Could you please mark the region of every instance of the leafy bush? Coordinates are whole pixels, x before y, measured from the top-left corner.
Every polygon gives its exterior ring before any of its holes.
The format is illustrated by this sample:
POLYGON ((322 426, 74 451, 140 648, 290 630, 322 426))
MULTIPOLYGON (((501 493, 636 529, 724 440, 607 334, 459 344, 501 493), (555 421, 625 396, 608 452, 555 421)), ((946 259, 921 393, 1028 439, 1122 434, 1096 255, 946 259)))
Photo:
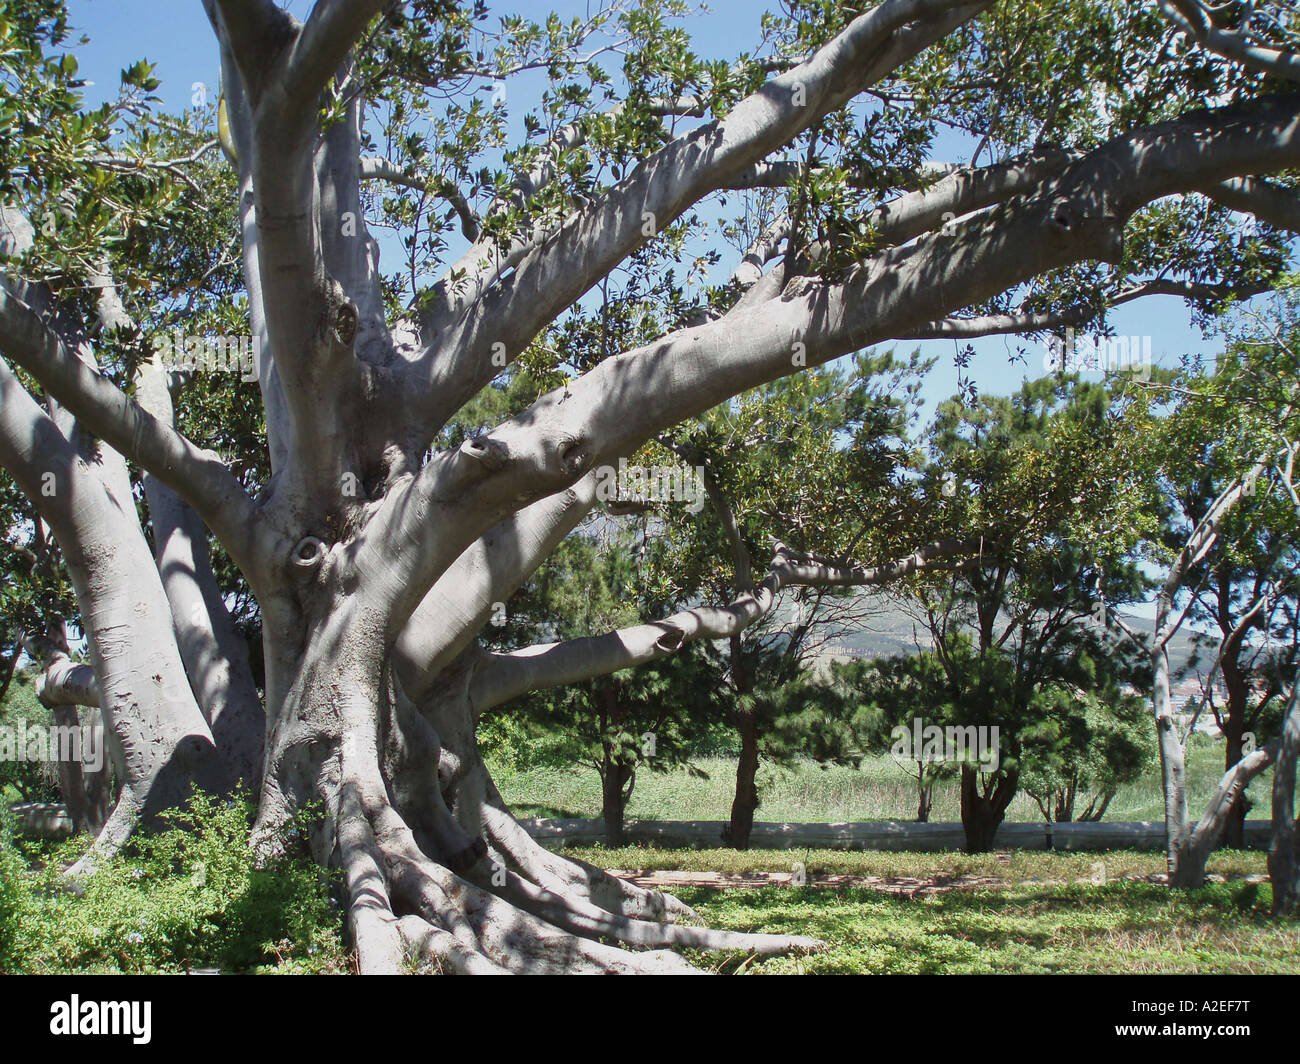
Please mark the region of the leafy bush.
MULTIPOLYGON (((0 796, 4 795, 7 787, 12 789, 12 796, 23 802, 60 801, 56 766, 50 761, 29 761, 24 758, 0 759, 0 796)), ((14 679, 0 707, 0 725, 18 731, 23 728, 48 729, 51 723, 50 713, 37 699, 30 676, 18 675, 14 679)))
POLYGON ((110 861, 83 882, 80 896, 70 891, 61 867, 75 855, 76 841, 59 848, 41 870, 28 871, 20 847, 7 832, 0 840, 0 970, 36 973, 174 973, 197 968, 234 972, 339 972, 347 969, 339 913, 329 893, 327 878, 304 854, 269 860, 260 867, 247 841, 251 804, 245 799, 227 802, 199 794, 184 812, 173 814, 164 830, 141 834, 128 852, 110 861))
POLYGON ((11 843, 14 832, 14 818, 6 805, 0 803, 0 972, 15 971, 14 954, 22 915, 21 911, 27 890, 25 864, 11 843))

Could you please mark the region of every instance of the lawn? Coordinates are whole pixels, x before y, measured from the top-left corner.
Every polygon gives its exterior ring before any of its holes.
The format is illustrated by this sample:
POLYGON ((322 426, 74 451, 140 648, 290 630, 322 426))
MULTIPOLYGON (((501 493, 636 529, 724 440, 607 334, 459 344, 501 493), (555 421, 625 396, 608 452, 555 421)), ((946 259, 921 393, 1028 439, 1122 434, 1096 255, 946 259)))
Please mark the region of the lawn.
MULTIPOLYGON (((1210 859, 1211 883, 1200 890, 1172 891, 1152 880, 1164 867, 1158 853, 1127 851, 1085 853, 1001 852, 980 855, 884 852, 677 850, 630 847, 573 849, 567 853, 634 877, 697 874, 749 877, 799 874, 806 885, 672 886, 713 927, 818 936, 829 945, 823 953, 761 960, 743 955, 691 954, 693 963, 722 973, 1261 973, 1300 972, 1300 921, 1270 919, 1264 853, 1221 850, 1210 859)), ((243 827, 246 810, 215 808, 190 829, 148 838, 143 855, 113 861, 94 878, 81 898, 51 888, 58 869, 80 844, 23 843, 19 850, 0 848, 0 971, 49 972, 352 971, 337 910, 326 897, 318 871, 305 860, 262 870, 251 861, 243 827)))
MULTIPOLYGON (((828 944, 823 953, 762 959, 740 955, 693 954, 692 962, 724 973, 1300 973, 1300 921, 1273 921, 1263 852, 1219 851, 1210 860, 1211 884, 1194 891, 1170 891, 1154 879, 1164 870, 1160 852, 998 852, 989 854, 639 848, 597 848, 565 851, 606 869, 680 881, 664 887, 691 904, 711 927, 817 936, 828 944)), ((79 900, 33 880, 21 886, 21 912, 11 911, 7 961, 4 911, 0 911, 0 971, 182 971, 195 967, 235 971, 346 971, 352 967, 338 922, 312 866, 260 871, 247 861, 241 814, 218 807, 212 824, 153 843, 143 858, 114 862, 79 900)), ((911 819, 913 798, 906 778, 890 760, 878 758, 860 769, 764 768, 761 818, 797 821, 911 819)), ((643 819, 726 818, 731 798, 733 763, 720 759, 701 762, 708 779, 681 772, 641 775, 629 813, 643 819)), ((596 816, 599 812, 599 780, 591 770, 532 769, 513 773, 498 771, 502 792, 526 814, 596 816)), ((1155 774, 1117 796, 1108 819, 1160 819, 1160 801, 1155 774)), ((1189 775, 1194 803, 1202 802, 1220 775, 1219 746, 1194 746, 1189 775)), ((68 860, 75 842, 60 847, 28 842, 23 849, 35 869, 56 854, 68 860)), ((935 820, 958 818, 951 784, 936 792, 935 820)), ((1039 820, 1037 808, 1023 796, 1012 809, 1012 819, 1039 820)), ((10 860, 11 886, 19 869, 10 860)))
MULTIPOLYGON (((802 763, 787 769, 764 763, 760 769, 760 820, 802 822, 914 820, 916 807, 915 786, 896 761, 884 756, 866 760, 860 769, 802 763)), ((632 820, 727 820, 734 791, 735 759, 702 758, 694 763, 708 778, 699 778, 681 767, 665 773, 639 771, 627 815, 632 820)), ((513 772, 493 764, 493 772, 504 798, 520 816, 599 817, 602 790, 595 769, 538 767, 513 772)), ((1121 789, 1105 814, 1108 820, 1163 820, 1163 809, 1157 765, 1153 765, 1140 781, 1121 789)), ((1223 774, 1223 745, 1201 740, 1192 744, 1188 761, 1189 799, 1197 815, 1223 774)), ((956 782, 944 782, 936 786, 932 821, 960 820, 956 782)), ((1043 818, 1032 798, 1022 793, 1014 799, 1006 819, 1013 821, 1037 821, 1043 818)), ((1267 816, 1269 777, 1256 781, 1250 793, 1259 815, 1267 816)))
POLYGON ((723 889, 687 888, 674 891, 712 926, 739 930, 805 934, 822 938, 830 948, 819 954, 766 959, 697 955, 691 959, 714 970, 755 974, 840 973, 1300 973, 1300 921, 1271 919, 1263 853, 1223 851, 1209 865, 1214 882, 1201 889, 1174 891, 1140 878, 1161 871, 1160 855, 1128 852, 1082 854, 1010 853, 988 855, 763 851, 590 850, 581 851, 583 858, 611 869, 671 868, 729 872, 788 871, 795 860, 804 863, 810 885, 723 889), (888 887, 816 887, 817 876, 837 873, 926 882, 949 881, 935 892, 893 893, 888 887), (962 878, 999 879, 999 884, 963 889, 962 878))

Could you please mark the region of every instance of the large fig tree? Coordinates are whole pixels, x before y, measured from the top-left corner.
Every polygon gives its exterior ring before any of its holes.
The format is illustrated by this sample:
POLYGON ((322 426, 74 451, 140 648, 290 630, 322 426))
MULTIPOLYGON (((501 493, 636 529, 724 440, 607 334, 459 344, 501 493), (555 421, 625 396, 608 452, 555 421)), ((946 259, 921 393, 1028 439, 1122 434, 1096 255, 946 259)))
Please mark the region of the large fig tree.
POLYGON ((791 0, 784 15, 755 19, 752 50, 730 61, 696 56, 679 5, 651 0, 607 5, 581 19, 501 17, 457 0, 318 0, 302 22, 270 0, 202 0, 221 57, 220 141, 235 170, 233 202, 193 168, 213 161, 151 115, 149 70, 127 67, 125 99, 92 110, 76 105, 75 63, 37 55, 65 32, 59 3, 3 4, 6 144, 4 186, 5 271, 0 293, 0 460, 52 530, 68 567, 91 660, 48 681, 103 709, 121 779, 121 796, 86 865, 195 786, 220 790, 242 779, 260 789, 256 844, 281 847, 305 805, 323 809, 310 838, 319 859, 344 870, 350 923, 364 971, 396 970, 410 954, 462 972, 683 970, 678 948, 809 949, 810 940, 705 930, 683 905, 537 847, 504 806, 475 748, 476 716, 528 690, 579 681, 671 654, 691 640, 728 638, 769 612, 783 587, 864 584, 954 560, 967 544, 919 541, 907 557, 837 565, 780 548, 740 597, 606 635, 500 653, 481 648, 476 635, 595 502, 602 472, 668 429, 745 390, 890 340, 1102 327, 1109 305, 1169 292, 1205 305, 1267 285, 1297 214, 1286 174, 1300 166, 1300 99, 1287 4, 1093 0, 791 0), (250 457, 201 447, 175 426, 170 373, 152 325, 175 262, 129 255, 178 192, 236 212, 245 314, 267 434, 268 477, 250 457), (557 382, 520 412, 446 447, 442 428, 516 362, 551 371, 557 382), (728 282, 700 284, 718 250, 699 234, 741 198, 774 207, 728 282), (255 683, 214 573, 228 557, 258 605, 265 683, 255 683), (624 320, 591 312, 593 292, 629 291, 638 311, 624 320), (550 79, 532 108, 512 111, 515 92, 542 70, 550 79), (402 230, 397 272, 380 271, 383 227, 402 230), (578 355, 558 349, 565 314, 587 344, 578 355), (134 471, 145 476, 150 542, 141 527, 134 471))

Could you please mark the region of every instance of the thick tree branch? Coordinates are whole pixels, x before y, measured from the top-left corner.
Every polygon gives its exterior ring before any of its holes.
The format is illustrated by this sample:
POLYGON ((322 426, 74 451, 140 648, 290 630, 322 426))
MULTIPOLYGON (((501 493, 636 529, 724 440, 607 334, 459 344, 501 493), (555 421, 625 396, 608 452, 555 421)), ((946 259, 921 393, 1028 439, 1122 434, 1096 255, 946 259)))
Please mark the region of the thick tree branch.
POLYGON ((199 513, 251 579, 255 572, 253 547, 261 523, 256 508, 236 478, 217 455, 201 450, 169 426, 147 413, 121 391, 66 348, 61 338, 28 306, 0 287, 0 351, 32 374, 92 432, 180 493, 199 513))
POLYGON ((1294 232, 1300 232, 1300 198, 1295 191, 1253 178, 1237 178, 1208 187, 1205 192, 1210 198, 1235 211, 1251 214, 1270 225, 1294 232))
POLYGON ((596 477, 590 473, 570 488, 543 499, 506 518, 468 548, 433 586, 407 623, 395 647, 394 660, 405 691, 417 702, 426 694, 438 674, 465 649, 489 622, 503 611, 511 597, 563 540, 590 512, 595 502, 596 477))
MULTIPOLYGON (((878 255, 838 285, 808 279, 788 286, 780 299, 755 305, 744 315, 672 333, 644 347, 607 360, 486 435, 432 459, 408 488, 389 495, 371 528, 393 535, 363 547, 390 564, 396 546, 410 596, 420 595, 474 537, 525 499, 556 491, 611 456, 629 453, 648 437, 735 394, 924 325, 938 302, 954 307, 974 304, 1052 269, 1087 258, 1118 260, 1125 220, 1150 200, 1190 191, 1238 172, 1286 168, 1300 162, 1300 98, 1289 96, 1182 118, 1119 137, 1086 156, 1044 190, 1003 203, 949 232, 933 233, 878 255)), ((394 603, 393 620, 400 625, 419 599, 412 597, 394 603)))
POLYGON ((99 708, 102 700, 93 668, 89 665, 75 663, 65 654, 59 653, 52 656, 38 678, 35 690, 38 699, 47 707, 60 706, 81 706, 99 708))
POLYGON ((318 96, 343 62, 370 22, 391 0, 317 0, 306 22, 296 36, 285 59, 285 65, 280 88, 284 97, 284 106, 293 111, 315 109, 318 96))
POLYGON ((1275 761, 1279 747, 1278 740, 1274 741, 1251 752, 1225 773, 1209 801, 1203 814, 1191 834, 1190 844, 1193 848, 1210 847, 1215 844, 1227 821, 1229 812, 1251 781, 1275 761))
POLYGON ((222 68, 222 93, 227 116, 227 130, 236 153, 238 172, 238 219, 241 241, 244 284, 248 299, 251 336, 259 386, 264 406, 272 473, 277 472, 287 465, 291 430, 287 403, 277 368, 273 359, 267 326, 267 309, 261 274, 260 242, 252 173, 253 142, 252 113, 237 70, 228 52, 223 49, 222 68))
POLYGON ((359 198, 359 99, 350 100, 345 119, 321 131, 320 97, 330 77, 345 74, 348 54, 383 0, 318 0, 304 26, 274 5, 207 0, 223 49, 223 84, 232 103, 242 104, 243 142, 236 147, 242 176, 251 178, 247 192, 255 192, 256 258, 245 266, 255 266, 267 348, 267 361, 258 368, 270 414, 276 401, 282 401, 289 441, 273 438, 273 456, 284 455, 289 475, 276 483, 271 503, 286 511, 328 514, 347 507, 344 477, 368 475, 372 470, 357 466, 377 455, 356 456, 342 438, 341 425, 352 421, 368 387, 358 354, 385 360, 390 352, 377 277, 377 249, 366 233, 359 198))
MULTIPOLYGON (((211 727, 214 740, 244 785, 254 792, 260 787, 265 735, 265 715, 250 667, 247 643, 236 629, 211 566, 206 530, 199 516, 169 487, 147 472, 143 479, 153 535, 154 551, 162 586, 170 606, 177 645, 198 706, 211 727)), ((174 424, 174 413, 165 371, 155 363, 146 363, 137 373, 137 394, 143 407, 166 423, 174 424)))
POLYGON ((869 215, 869 221, 878 238, 885 244, 900 244, 941 225, 1040 185, 1050 176, 1061 172, 1081 155, 1054 147, 1036 148, 1003 163, 985 167, 967 167, 951 172, 927 187, 904 195, 879 206, 869 215))
POLYGON ((979 540, 945 540, 927 545, 901 559, 875 567, 843 566, 793 555, 779 543, 765 577, 753 590, 742 593, 726 607, 700 607, 680 612, 663 620, 592 637, 530 647, 515 652, 485 654, 471 681, 471 703, 477 713, 529 691, 578 682, 675 654, 688 642, 730 638, 770 613, 782 588, 793 586, 828 587, 868 586, 885 583, 920 572, 962 564, 980 548, 979 540))
POLYGON ((502 368, 492 352, 504 350, 507 360, 515 358, 547 323, 603 276, 702 197, 723 186, 736 173, 774 151, 816 121, 990 5, 990 0, 888 0, 867 12, 803 64, 774 79, 723 118, 702 125, 659 150, 524 257, 510 277, 477 298, 476 306, 463 317, 461 302, 435 298, 419 327, 426 346, 427 400, 417 417, 425 433, 434 431, 502 368))
POLYGON ((225 51, 232 56, 251 99, 259 99, 280 51, 296 30, 296 21, 271 0, 203 0, 204 8, 225 51))

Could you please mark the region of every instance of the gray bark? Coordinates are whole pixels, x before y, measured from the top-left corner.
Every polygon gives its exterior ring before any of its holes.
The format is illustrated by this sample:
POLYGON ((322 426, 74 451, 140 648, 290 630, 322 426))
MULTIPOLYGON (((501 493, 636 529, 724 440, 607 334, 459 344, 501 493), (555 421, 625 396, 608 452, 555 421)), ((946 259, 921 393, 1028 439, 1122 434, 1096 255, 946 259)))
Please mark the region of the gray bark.
POLYGON ((1272 835, 1268 863, 1273 890, 1273 914, 1288 915, 1295 913, 1300 902, 1300 849, 1297 845, 1297 817, 1295 803, 1297 760, 1300 755, 1300 674, 1294 681, 1282 727, 1274 773, 1272 793, 1272 835))
MULTIPOLYGON (((1274 761, 1277 744, 1256 750, 1228 769, 1198 823, 1192 824, 1188 807, 1185 738, 1180 734, 1172 700, 1168 644, 1186 619, 1190 606, 1175 611, 1174 598, 1192 568, 1207 556, 1219 540, 1220 526, 1267 465, 1258 461, 1248 472, 1231 480, 1190 533, 1167 573, 1156 595, 1155 632, 1147 651, 1153 674, 1152 709, 1157 731, 1165 812, 1167 879, 1170 886, 1197 887, 1204 883, 1206 861, 1223 833, 1231 810, 1252 778, 1274 761)), ((1137 639, 1131 628, 1111 610, 1111 617, 1131 638, 1137 639)))
MULTIPOLYGON (((265 714, 250 668, 247 643, 236 629, 213 574, 207 546, 206 529, 197 515, 175 492, 149 473, 143 479, 153 531, 156 562, 169 605, 177 642, 193 694, 235 779, 254 793, 260 789, 264 748, 265 714)), ((174 422, 165 374, 149 363, 137 375, 137 392, 144 407, 168 423, 174 422)))
MULTIPOLYGON (((480 239, 391 335, 382 316, 375 247, 357 210, 357 237, 342 239, 339 216, 357 208, 361 179, 358 99, 328 132, 318 128, 319 100, 383 1, 318 0, 304 24, 269 0, 204 0, 222 49, 223 90, 239 177, 245 269, 274 477, 254 501, 224 464, 119 390, 82 358, 79 343, 18 284, 0 289, 0 352, 30 372, 86 430, 180 497, 226 548, 256 595, 264 621, 267 726, 256 845, 278 847, 296 810, 320 801, 326 817, 311 839, 318 858, 345 871, 350 924, 364 970, 395 971, 412 960, 460 971, 683 971, 676 946, 803 950, 817 945, 799 937, 730 935, 657 919, 685 908, 529 846, 513 826, 477 753, 473 724, 481 711, 535 687, 589 677, 672 653, 690 639, 731 637, 767 611, 785 584, 869 584, 929 564, 926 554, 871 571, 781 555, 760 585, 720 610, 705 607, 617 633, 497 655, 478 650, 477 631, 587 510, 583 478, 667 428, 745 390, 878 342, 914 334, 1048 271, 1090 259, 1119 261, 1124 223, 1146 203, 1300 165, 1296 96, 1185 116, 1119 137, 1084 155, 1041 153, 1008 166, 954 173, 891 204, 878 219, 889 245, 835 283, 762 271, 777 245, 760 248, 739 282, 751 285, 736 310, 611 358, 459 449, 424 456, 445 424, 568 307, 644 244, 647 213, 660 231, 707 195, 740 182, 809 127, 990 6, 988 0, 885 0, 727 112, 676 137, 552 230, 523 234, 504 250, 480 239), (934 232, 949 210, 958 223, 934 232)), ((50 505, 94 651, 93 668, 133 802, 176 800, 191 781, 222 787, 231 776, 212 734, 231 711, 231 675, 203 666, 204 653, 224 654, 219 608, 202 573, 201 536, 154 488, 164 574, 175 556, 189 575, 163 590, 126 492, 77 466, 81 456, 3 367, 0 459, 31 493, 54 455, 77 492, 50 505), (176 623, 176 612, 201 600, 209 620, 192 630, 176 623)), ((1179 3, 1175 11, 1210 48, 1227 47, 1179 3)), ((698 102, 668 101, 666 109, 699 114, 698 102)), ((1178 783, 1177 752, 1171 749, 1166 781, 1178 783)), ((1220 788, 1230 796, 1254 764, 1220 788)))
MULTIPOLYGON (((123 843, 140 820, 182 803, 194 783, 215 792, 226 788, 228 775, 190 691, 172 633, 171 614, 128 493, 111 492, 49 418, 40 412, 8 368, 0 363, 0 460, 39 507, 59 540, 81 609, 82 625, 90 645, 97 698, 78 693, 87 704, 101 706, 114 759, 121 771, 119 800, 97 840, 95 855, 110 853, 123 843), (53 474, 54 494, 43 493, 42 475, 53 474)), ((81 673, 75 684, 88 693, 90 678, 81 673)))
POLYGON ((102 831, 110 811, 113 764, 105 749, 105 736, 97 682, 90 666, 74 664, 67 655, 67 645, 63 623, 59 622, 44 640, 29 640, 28 651, 34 658, 46 660, 36 685, 36 696, 50 712, 56 725, 89 738, 89 744, 79 746, 80 760, 58 757, 59 785, 74 831, 96 836, 102 831), (83 727, 79 707, 89 707, 94 715, 92 723, 83 727), (90 753, 96 751, 101 760, 98 766, 92 765, 90 753))
MULTIPOLYGON (((1297 840, 1300 828, 1295 806, 1297 762, 1300 757, 1300 669, 1296 670, 1280 733, 1272 789, 1272 837, 1269 856, 1269 868, 1273 891, 1273 914, 1290 916, 1300 908, 1300 844, 1297 840)), ((1281 482, 1293 505, 1296 516, 1300 522, 1300 494, 1295 477, 1295 462, 1300 449, 1300 441, 1287 444, 1285 459, 1279 470, 1281 482)))

